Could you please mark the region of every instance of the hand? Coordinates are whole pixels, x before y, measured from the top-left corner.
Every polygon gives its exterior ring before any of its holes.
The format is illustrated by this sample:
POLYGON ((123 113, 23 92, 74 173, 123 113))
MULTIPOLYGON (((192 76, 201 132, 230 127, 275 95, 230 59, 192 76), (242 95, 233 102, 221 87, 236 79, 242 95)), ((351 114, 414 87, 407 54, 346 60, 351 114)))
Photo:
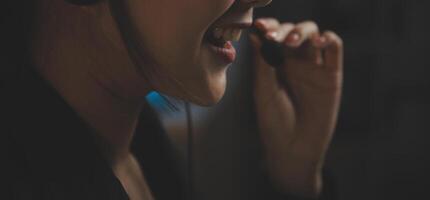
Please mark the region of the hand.
POLYGON ((270 176, 278 188, 285 192, 307 197, 314 197, 318 195, 322 187, 321 172, 325 156, 335 128, 340 101, 342 81, 343 55, 343 46, 341 38, 331 31, 320 33, 318 26, 313 22, 303 22, 298 24, 286 23, 282 24, 275 19, 269 18, 262 18, 255 21, 257 28, 266 33, 266 38, 283 44, 285 49, 285 63, 276 69, 265 62, 260 52, 261 40, 255 35, 251 34, 251 39, 254 49, 255 80, 254 85, 254 94, 258 123, 263 144, 265 148, 266 162, 270 176))

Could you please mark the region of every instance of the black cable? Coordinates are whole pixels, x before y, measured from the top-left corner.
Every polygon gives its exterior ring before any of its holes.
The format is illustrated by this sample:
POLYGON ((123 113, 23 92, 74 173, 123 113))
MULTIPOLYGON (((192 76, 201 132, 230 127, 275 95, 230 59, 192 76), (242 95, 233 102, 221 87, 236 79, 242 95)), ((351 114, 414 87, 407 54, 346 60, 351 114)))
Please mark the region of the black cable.
POLYGON ((187 174, 188 178, 187 183, 187 192, 186 196, 187 196, 186 200, 193 200, 194 198, 194 169, 194 152, 193 148, 194 144, 194 132, 193 127, 192 114, 191 107, 189 102, 185 102, 185 106, 187 123, 187 174))

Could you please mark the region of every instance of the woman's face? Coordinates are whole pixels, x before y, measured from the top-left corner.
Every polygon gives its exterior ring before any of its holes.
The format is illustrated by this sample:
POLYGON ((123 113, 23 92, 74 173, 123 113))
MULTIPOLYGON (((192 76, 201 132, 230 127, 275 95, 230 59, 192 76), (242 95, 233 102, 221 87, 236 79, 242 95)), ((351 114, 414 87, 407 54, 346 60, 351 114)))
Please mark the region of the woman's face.
MULTIPOLYGON (((239 38, 240 30, 252 24, 252 7, 267 5, 272 0, 128 0, 128 6, 131 21, 137 30, 137 38, 140 48, 144 49, 147 55, 141 55, 143 60, 149 57, 156 62, 156 73, 148 77, 155 90, 173 96, 202 105, 210 105, 219 101, 223 95, 226 87, 226 74, 227 68, 235 58, 235 50, 231 48, 228 41, 239 38)), ((143 72, 152 66, 137 66, 142 67, 143 72)))

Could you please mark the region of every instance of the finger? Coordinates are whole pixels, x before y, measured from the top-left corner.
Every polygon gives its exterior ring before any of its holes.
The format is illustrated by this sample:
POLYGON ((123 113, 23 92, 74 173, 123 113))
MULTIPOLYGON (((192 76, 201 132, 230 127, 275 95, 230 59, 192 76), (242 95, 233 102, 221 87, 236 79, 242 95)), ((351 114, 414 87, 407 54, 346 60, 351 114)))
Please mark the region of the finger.
POLYGON ((290 56, 292 55, 307 62, 313 63, 317 66, 322 66, 323 62, 323 58, 322 53, 323 48, 321 42, 321 38, 319 34, 320 33, 315 33, 312 37, 305 41, 298 47, 287 47, 291 53, 288 55, 290 56))
POLYGON ((281 24, 278 29, 273 31, 269 31, 266 35, 266 37, 270 40, 272 40, 276 41, 280 43, 284 41, 285 39, 289 34, 293 29, 294 31, 295 25, 291 23, 283 23, 285 24, 281 24))
POLYGON ((341 38, 335 33, 331 31, 325 31, 323 35, 326 39, 326 46, 324 49, 324 58, 325 66, 330 69, 335 70, 339 70, 342 68, 343 64, 343 42, 341 38))
POLYGON ((273 18, 260 18, 255 21, 255 26, 264 33, 271 31, 275 31, 276 30, 280 27, 280 23, 277 19, 273 18))
POLYGON ((321 34, 317 33, 316 35, 315 33, 309 41, 310 45, 310 46, 307 51, 309 51, 307 53, 310 60, 311 58, 311 62, 313 62, 319 66, 322 66, 323 62, 323 55, 322 51, 326 44, 326 38, 319 35, 321 34))
POLYGON ((318 46, 314 44, 316 43, 311 42, 309 42, 313 44, 309 45, 312 47, 308 47, 307 52, 307 56, 310 62, 317 64, 318 66, 322 66, 323 62, 322 49, 318 46))
POLYGON ((319 35, 315 35, 312 40, 313 45, 318 48, 322 49, 326 47, 327 43, 327 38, 323 36, 325 35, 321 35, 317 34, 319 35))
POLYGON ((305 41, 310 39, 314 36, 319 34, 319 29, 316 23, 311 21, 308 21, 297 24, 294 30, 290 32, 290 34, 286 37, 285 42, 286 45, 292 47, 298 47, 302 45, 305 41))

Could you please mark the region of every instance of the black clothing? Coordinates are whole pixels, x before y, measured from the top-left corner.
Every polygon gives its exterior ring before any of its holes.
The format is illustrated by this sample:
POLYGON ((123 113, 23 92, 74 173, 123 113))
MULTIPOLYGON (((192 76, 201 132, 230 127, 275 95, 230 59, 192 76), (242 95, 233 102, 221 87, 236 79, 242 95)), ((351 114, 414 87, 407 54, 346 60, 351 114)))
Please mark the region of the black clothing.
MULTIPOLYGON (((77 115, 52 87, 32 70, 24 69, 13 82, 9 82, 3 86, 0 102, 1 109, 0 136, 1 157, 0 186, 0 199, 21 200, 69 200, 103 199, 122 200, 128 199, 127 194, 98 149, 92 130, 77 115)), ((157 200, 184 199, 184 186, 177 171, 178 167, 175 161, 172 157, 171 146, 159 122, 149 106, 145 106, 140 123, 133 141, 132 150, 143 169, 150 188, 157 200), (139 131, 145 129, 144 133, 139 131)))
MULTIPOLYGON (((0 107, 0 199, 15 200, 122 200, 129 199, 124 189, 101 154, 96 143, 94 132, 74 111, 51 86, 34 71, 28 68, 24 68, 13 81, 8 81, 6 85, 1 86, 0 107)), ((156 200, 177 200, 186 199, 184 177, 180 175, 178 162, 173 158, 174 152, 170 142, 154 112, 147 104, 142 113, 140 122, 133 140, 132 151, 143 169, 148 184, 156 200)), ((325 183, 326 188, 323 199, 330 199, 332 184, 325 183)), ((278 194, 280 200, 293 200, 298 199, 278 194)), ((259 189, 272 188, 267 179, 259 189)), ((277 193, 270 190, 270 194, 277 193)), ((275 197, 271 199, 279 199, 275 197)))

